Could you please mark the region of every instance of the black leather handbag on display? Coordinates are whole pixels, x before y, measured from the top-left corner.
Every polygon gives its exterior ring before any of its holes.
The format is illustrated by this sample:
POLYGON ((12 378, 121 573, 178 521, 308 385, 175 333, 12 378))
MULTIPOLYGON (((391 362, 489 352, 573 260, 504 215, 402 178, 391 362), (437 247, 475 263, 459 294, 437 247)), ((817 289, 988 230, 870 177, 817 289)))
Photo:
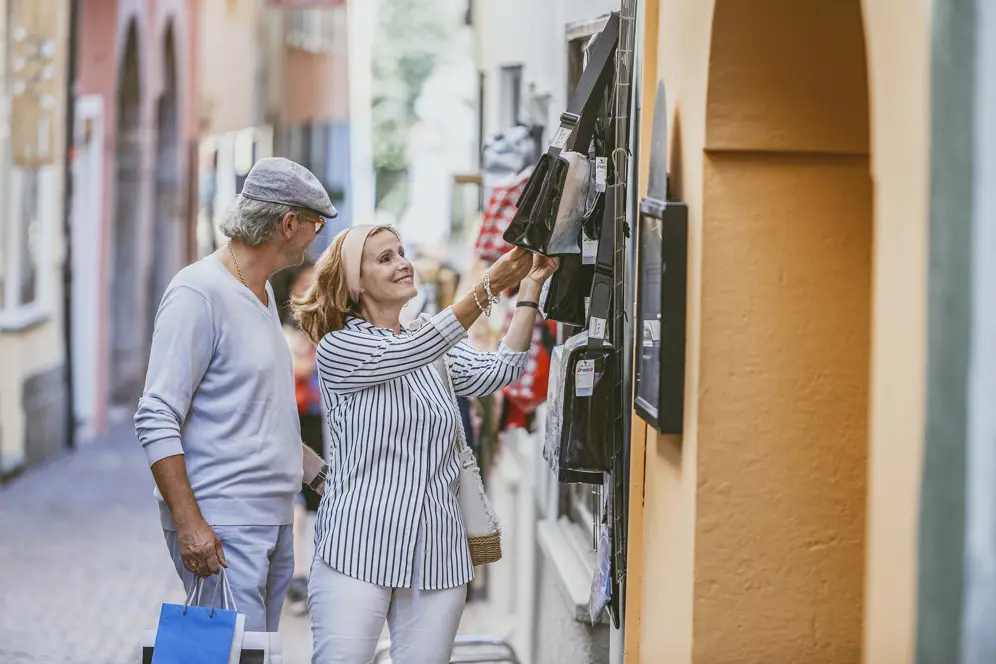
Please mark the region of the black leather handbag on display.
POLYGON ((618 365, 614 349, 608 344, 597 350, 588 350, 588 332, 582 332, 555 349, 551 361, 546 433, 543 455, 561 483, 579 483, 602 484, 602 474, 610 469, 610 456, 613 444, 616 439, 618 365))
POLYGON ((590 211, 595 198, 594 183, 594 167, 588 156, 588 149, 607 88, 612 79, 614 56, 619 39, 619 14, 612 13, 600 35, 591 47, 589 62, 570 100, 567 111, 561 115, 561 122, 546 153, 541 156, 518 202, 515 216, 503 236, 506 242, 543 255, 557 256, 581 253, 579 238, 581 225, 590 211))

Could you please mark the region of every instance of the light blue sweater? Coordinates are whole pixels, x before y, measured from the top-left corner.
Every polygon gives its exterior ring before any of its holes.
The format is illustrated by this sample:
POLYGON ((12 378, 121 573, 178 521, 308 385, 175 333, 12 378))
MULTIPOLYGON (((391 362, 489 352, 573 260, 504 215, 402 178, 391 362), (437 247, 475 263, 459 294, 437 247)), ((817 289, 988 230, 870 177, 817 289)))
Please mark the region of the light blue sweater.
MULTIPOLYGON (((293 500, 302 483, 302 452, 291 356, 279 319, 272 291, 267 283, 268 308, 213 255, 181 270, 168 286, 157 313, 145 389, 135 416, 136 432, 151 465, 166 457, 183 454, 192 489, 204 518, 210 525, 284 525, 292 522, 293 500)), ((157 489, 163 528, 175 530, 171 515, 157 489)))

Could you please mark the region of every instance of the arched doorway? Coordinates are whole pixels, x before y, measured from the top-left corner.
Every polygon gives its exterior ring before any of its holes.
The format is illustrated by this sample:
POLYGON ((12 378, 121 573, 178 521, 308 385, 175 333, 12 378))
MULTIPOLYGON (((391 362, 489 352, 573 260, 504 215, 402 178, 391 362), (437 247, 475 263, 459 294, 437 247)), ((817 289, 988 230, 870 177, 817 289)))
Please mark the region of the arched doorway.
POLYGON ((162 52, 164 71, 164 87, 157 103, 157 134, 155 172, 152 267, 149 275, 147 303, 148 307, 147 320, 151 329, 160 300, 174 273, 178 263, 178 251, 183 235, 183 229, 180 223, 180 204, 179 139, 176 58, 173 23, 169 22, 163 39, 162 52))
POLYGON ((860 662, 862 650, 873 218, 867 70, 861 0, 716 0, 712 21, 703 166, 700 384, 698 390, 697 494, 693 661, 807 661, 860 662))
POLYGON ((137 27, 134 18, 128 26, 117 89, 116 111, 115 188, 113 238, 113 269, 111 275, 112 315, 110 341, 110 398, 113 406, 131 406, 141 391, 142 385, 143 342, 136 319, 138 296, 138 264, 136 259, 139 221, 141 165, 142 152, 141 139, 141 78, 137 27))

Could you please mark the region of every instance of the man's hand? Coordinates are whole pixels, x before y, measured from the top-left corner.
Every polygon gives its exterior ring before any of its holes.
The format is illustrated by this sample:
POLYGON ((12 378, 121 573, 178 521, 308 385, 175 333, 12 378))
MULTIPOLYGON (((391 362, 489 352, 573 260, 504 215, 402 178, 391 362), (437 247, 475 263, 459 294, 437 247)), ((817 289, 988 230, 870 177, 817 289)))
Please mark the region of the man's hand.
POLYGON ((218 573, 221 567, 227 567, 221 540, 206 521, 202 519, 182 528, 178 527, 178 540, 181 560, 185 568, 202 577, 206 577, 218 573))

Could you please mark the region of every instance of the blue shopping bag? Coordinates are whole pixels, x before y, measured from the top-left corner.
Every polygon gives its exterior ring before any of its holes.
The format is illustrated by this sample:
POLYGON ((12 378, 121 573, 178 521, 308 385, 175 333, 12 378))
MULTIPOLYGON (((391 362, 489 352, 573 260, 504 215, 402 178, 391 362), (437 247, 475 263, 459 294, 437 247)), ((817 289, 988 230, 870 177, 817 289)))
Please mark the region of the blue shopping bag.
POLYGON ((237 653, 241 651, 241 643, 236 643, 236 636, 244 622, 240 618, 223 568, 220 581, 215 588, 215 594, 210 607, 198 606, 204 579, 198 578, 189 590, 184 605, 172 604, 163 604, 156 634, 152 660, 152 664, 229 664, 234 647, 237 653), (219 587, 223 588, 223 607, 217 609, 214 605, 219 587))

